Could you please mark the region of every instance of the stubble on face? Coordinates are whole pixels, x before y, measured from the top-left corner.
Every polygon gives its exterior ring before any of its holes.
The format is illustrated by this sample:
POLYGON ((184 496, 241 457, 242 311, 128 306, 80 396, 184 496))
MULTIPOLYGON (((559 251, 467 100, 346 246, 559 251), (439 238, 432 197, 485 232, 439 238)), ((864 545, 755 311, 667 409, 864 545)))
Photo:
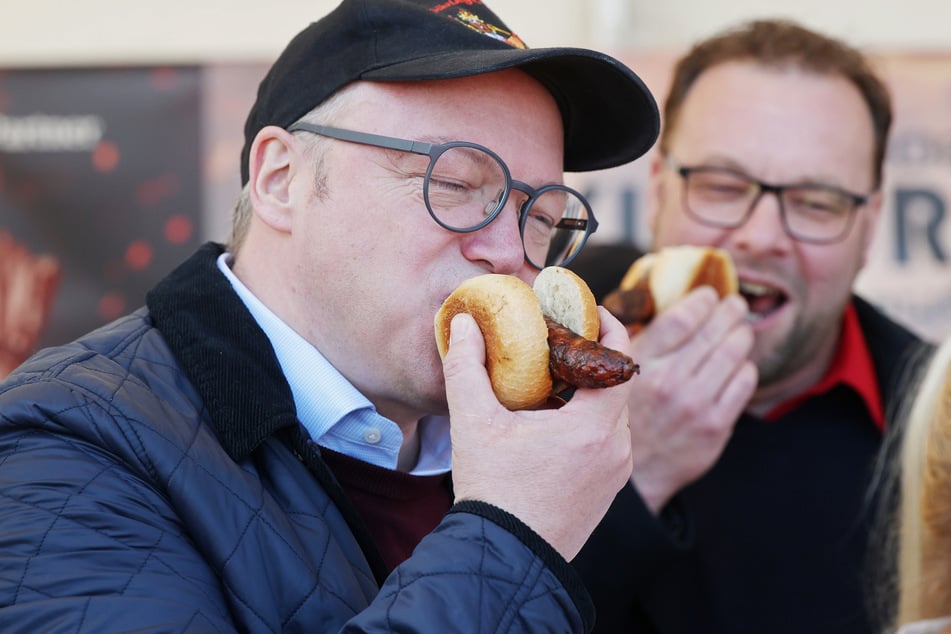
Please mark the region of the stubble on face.
MULTIPOLYGON (((706 71, 687 96, 675 127, 670 131, 668 146, 674 159, 687 165, 724 164, 770 183, 824 182, 860 193, 868 192, 872 183, 873 130, 869 113, 856 88, 843 79, 733 62, 706 71)), ((751 281, 780 286, 785 298, 783 312, 758 328, 753 356, 760 373, 760 392, 790 395, 820 380, 836 348, 844 308, 851 298, 851 286, 862 265, 877 214, 877 205, 861 208, 851 233, 843 242, 830 245, 810 245, 790 240, 781 231, 775 199, 759 202, 767 208, 754 210, 761 222, 776 218, 770 239, 743 230, 714 230, 689 219, 682 208, 682 182, 670 169, 655 169, 656 186, 652 188, 655 247, 685 243, 717 245, 731 251, 743 278, 747 274, 751 281)))
POLYGON ((807 316, 797 313, 791 327, 783 333, 768 333, 756 337, 752 355, 759 373, 759 382, 761 389, 769 387, 799 373, 811 363, 837 340, 841 327, 842 308, 830 308, 807 316))

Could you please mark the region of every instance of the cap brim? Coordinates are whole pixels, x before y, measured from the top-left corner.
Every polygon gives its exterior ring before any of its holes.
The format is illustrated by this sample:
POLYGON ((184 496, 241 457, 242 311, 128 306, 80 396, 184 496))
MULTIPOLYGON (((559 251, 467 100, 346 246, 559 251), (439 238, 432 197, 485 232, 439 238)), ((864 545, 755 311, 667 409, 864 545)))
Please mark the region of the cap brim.
POLYGON ((437 54, 396 63, 364 72, 360 79, 375 81, 402 81, 446 79, 469 76, 513 68, 520 68, 543 84, 553 95, 562 113, 565 127, 565 170, 574 172, 606 169, 627 163, 641 156, 651 148, 659 135, 660 120, 656 101, 642 80, 629 68, 614 58, 596 51, 570 48, 544 48, 538 49, 471 50, 437 54))

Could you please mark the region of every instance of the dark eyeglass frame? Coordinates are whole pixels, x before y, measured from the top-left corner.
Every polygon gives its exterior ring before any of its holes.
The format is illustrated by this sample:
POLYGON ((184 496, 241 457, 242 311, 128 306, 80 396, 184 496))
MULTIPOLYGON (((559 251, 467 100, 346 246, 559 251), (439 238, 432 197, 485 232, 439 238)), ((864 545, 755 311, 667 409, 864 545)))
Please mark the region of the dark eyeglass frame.
POLYGON ((573 260, 581 250, 588 239, 597 229, 598 223, 589 202, 580 192, 562 184, 548 184, 537 189, 526 183, 513 179, 506 163, 493 151, 479 144, 463 141, 456 141, 436 144, 356 131, 342 128, 299 121, 288 127, 287 132, 303 131, 348 142, 428 156, 430 160, 424 180, 424 201, 431 218, 443 228, 456 233, 471 233, 484 228, 499 216, 513 189, 527 194, 527 198, 519 207, 519 228, 525 260, 537 269, 544 268, 531 260, 524 245, 524 230, 532 205, 541 195, 553 190, 565 191, 575 196, 584 206, 588 215, 588 219, 564 218, 552 229, 565 228, 577 231, 583 229, 585 233, 574 253, 557 265, 564 266, 573 260), (438 217, 430 204, 428 191, 432 170, 438 158, 448 150, 459 147, 470 148, 484 152, 493 158, 502 169, 505 179, 505 186, 495 209, 476 225, 469 227, 457 227, 447 224, 438 217))
POLYGON ((683 179, 683 206, 687 213, 696 221, 711 227, 733 229, 740 227, 749 219, 764 194, 771 193, 775 195, 778 202, 783 229, 790 237, 801 242, 813 244, 830 244, 839 242, 847 236, 854 222, 857 210, 868 202, 870 195, 860 195, 832 185, 812 184, 807 185, 799 184, 782 185, 767 183, 756 179, 742 172, 725 167, 707 166, 683 166, 669 155, 664 155, 664 162, 683 179), (735 222, 718 222, 702 216, 691 209, 687 201, 688 181, 691 175, 712 171, 729 173, 755 186, 756 191, 746 212, 735 222), (787 190, 805 190, 803 189, 827 191, 840 195, 852 204, 847 211, 847 217, 842 229, 836 235, 826 238, 818 238, 801 235, 791 228, 789 223, 783 195, 787 190))

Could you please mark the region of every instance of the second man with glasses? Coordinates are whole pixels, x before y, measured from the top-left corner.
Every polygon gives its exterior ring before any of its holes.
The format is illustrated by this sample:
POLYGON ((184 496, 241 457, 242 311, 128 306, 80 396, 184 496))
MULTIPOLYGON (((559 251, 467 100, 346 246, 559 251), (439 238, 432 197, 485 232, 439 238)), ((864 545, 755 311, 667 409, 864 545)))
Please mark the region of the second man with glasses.
POLYGON ((582 570, 598 610, 597 632, 720 633, 804 632, 875 633, 863 580, 868 578, 869 527, 876 511, 870 491, 876 456, 900 391, 902 374, 918 343, 914 336, 851 291, 870 249, 882 203, 882 167, 891 111, 887 89, 862 54, 840 42, 786 21, 761 21, 725 32, 695 46, 675 67, 664 111, 664 126, 652 172, 650 213, 654 249, 681 244, 713 245, 727 250, 735 260, 744 302, 735 296, 717 303, 710 289, 699 289, 659 316, 634 341, 634 353, 642 369, 631 399, 634 475, 574 565, 582 570), (736 358, 750 356, 759 378, 754 391, 744 391, 749 365, 730 376, 736 358), (745 320, 752 330, 730 329, 737 320, 745 320), (715 353, 710 348, 715 341, 728 342, 715 353))

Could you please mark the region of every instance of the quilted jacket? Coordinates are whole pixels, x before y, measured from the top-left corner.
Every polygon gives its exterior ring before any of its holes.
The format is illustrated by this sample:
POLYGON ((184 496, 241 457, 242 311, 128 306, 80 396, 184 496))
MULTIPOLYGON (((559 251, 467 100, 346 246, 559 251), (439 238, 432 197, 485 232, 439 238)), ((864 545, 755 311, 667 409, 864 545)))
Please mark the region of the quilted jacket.
POLYGON ((515 517, 482 502, 457 503, 409 559, 388 575, 368 532, 297 420, 291 393, 267 339, 214 264, 222 247, 208 243, 151 291, 145 307, 70 344, 41 351, 0 384, 0 632, 14 632, 536 632, 589 631, 594 617, 589 597, 570 567, 551 547, 515 517))

